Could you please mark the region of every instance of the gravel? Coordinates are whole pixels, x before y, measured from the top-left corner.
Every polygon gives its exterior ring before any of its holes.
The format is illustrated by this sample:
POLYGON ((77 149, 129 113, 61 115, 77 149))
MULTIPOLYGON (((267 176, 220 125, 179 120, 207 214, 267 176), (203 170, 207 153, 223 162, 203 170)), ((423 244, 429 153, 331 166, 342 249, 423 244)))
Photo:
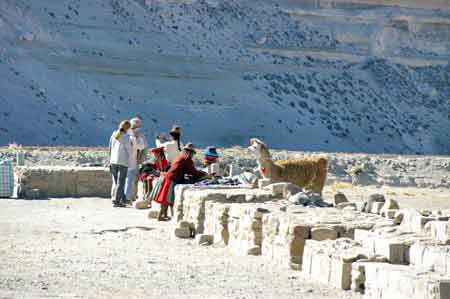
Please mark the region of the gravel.
POLYGON ((304 279, 299 272, 274 266, 261 257, 233 256, 226 248, 198 246, 193 240, 182 240, 172 237, 173 228, 171 223, 163 223, 147 219, 145 211, 128 208, 112 208, 108 200, 91 198, 87 199, 64 199, 41 201, 0 200, 0 255, 2 259, 0 266, 0 298, 7 298, 171 298, 359 298, 357 294, 330 289, 304 279))

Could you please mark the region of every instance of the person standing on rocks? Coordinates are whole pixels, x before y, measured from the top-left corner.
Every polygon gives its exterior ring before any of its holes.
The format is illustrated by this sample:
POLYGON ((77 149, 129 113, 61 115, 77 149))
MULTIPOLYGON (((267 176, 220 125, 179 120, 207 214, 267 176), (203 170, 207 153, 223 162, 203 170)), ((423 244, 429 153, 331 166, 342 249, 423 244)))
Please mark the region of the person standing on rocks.
POLYGON ((162 142, 158 137, 156 140, 156 147, 164 147, 167 160, 172 163, 180 153, 182 151, 181 134, 181 128, 178 126, 173 126, 169 133, 170 137, 171 140, 167 142, 162 142))
POLYGON ((176 157, 167 173, 161 175, 161 176, 156 182, 150 196, 151 200, 158 202, 161 206, 161 209, 158 218, 159 221, 165 221, 169 220, 167 215, 168 207, 173 207, 174 201, 174 185, 182 183, 190 183, 207 175, 205 172, 197 170, 194 165, 193 158, 196 153, 195 149, 192 143, 189 143, 183 147, 183 151, 176 157))
POLYGON ((136 117, 130 120, 131 128, 128 133, 130 136, 132 146, 132 150, 129 161, 128 165, 128 169, 125 187, 125 195, 129 201, 135 201, 137 195, 138 173, 138 164, 140 164, 142 160, 142 156, 144 155, 144 150, 146 146, 146 141, 141 131, 141 119, 136 117))
POLYGON ((119 126, 119 129, 113 133, 109 141, 110 157, 110 169, 113 180, 113 205, 116 207, 124 207, 128 202, 127 198, 124 192, 130 157, 132 152, 132 146, 130 136, 126 133, 131 127, 131 123, 128 121, 122 121, 119 126))

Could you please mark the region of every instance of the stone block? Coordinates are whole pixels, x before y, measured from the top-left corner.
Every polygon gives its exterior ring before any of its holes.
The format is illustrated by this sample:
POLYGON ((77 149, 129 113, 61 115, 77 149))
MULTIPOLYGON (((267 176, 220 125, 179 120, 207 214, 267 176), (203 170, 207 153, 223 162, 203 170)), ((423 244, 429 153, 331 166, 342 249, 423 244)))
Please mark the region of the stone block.
POLYGON ((179 238, 192 238, 193 236, 191 229, 188 227, 179 227, 175 229, 175 236, 179 238))
POLYGON ((382 216, 386 218, 394 220, 397 212, 399 210, 395 210, 395 209, 393 210, 385 210, 383 211, 382 209, 381 216, 382 216))
POLYGON ((427 223, 426 223, 424 228, 425 232, 435 240, 442 244, 450 245, 450 221, 431 221, 427 223))
POLYGON ((334 229, 330 227, 313 227, 311 230, 311 239, 314 240, 318 241, 327 240, 333 240, 337 239, 338 235, 338 232, 334 229))
POLYGON ((272 182, 270 179, 265 179, 265 178, 263 179, 259 179, 258 182, 258 188, 261 189, 262 189, 267 186, 273 183, 272 182))
POLYGON ((306 242, 303 261, 302 270, 306 277, 331 286, 345 290, 350 290, 352 281, 351 275, 352 273, 352 264, 358 260, 367 258, 362 247, 358 243, 349 239, 341 238, 343 239, 322 241, 307 240, 306 242))
POLYGON ((403 210, 403 219, 400 226, 404 231, 409 232, 413 232, 422 233, 424 230, 425 224, 428 222, 435 220, 433 217, 426 217, 417 211, 413 209, 403 210))
MULTIPOLYGON (((388 199, 384 204, 380 212, 380 215, 384 217, 387 217, 387 211, 394 211, 399 209, 399 207, 398 202, 392 199, 388 199)), ((391 213, 392 215, 392 212, 391 213)))
POLYGON ((417 242, 412 244, 409 252, 409 256, 410 264, 414 267, 420 269, 424 269, 446 275, 450 278, 450 245, 445 245, 447 246, 437 244, 434 242, 417 242))
POLYGON ((337 210, 338 209, 342 209, 341 210, 346 208, 350 208, 349 207, 354 210, 358 209, 357 208, 356 204, 355 203, 347 202, 342 202, 336 205, 337 210))
POLYGON ((401 299, 439 299, 450 298, 450 281, 448 277, 437 273, 429 272, 402 265, 395 265, 383 263, 359 263, 364 267, 365 279, 365 299, 386 299, 390 298, 401 299))
POLYGON ((403 220, 404 215, 404 211, 400 210, 396 211, 396 212, 394 216, 393 221, 395 225, 400 225, 403 220))
POLYGON ((275 183, 265 186, 264 189, 270 191, 273 197, 282 197, 286 192, 287 194, 287 187, 289 183, 281 182, 279 183, 275 183))
POLYGON ((373 202, 371 206, 371 208, 370 213, 375 214, 380 214, 381 210, 383 207, 385 203, 381 202, 373 202))
POLYGON ((373 208, 374 203, 384 203, 385 201, 384 195, 380 194, 373 194, 369 196, 369 197, 364 203, 362 207, 362 211, 367 213, 371 213, 373 208))
POLYGON ((209 245, 213 244, 214 240, 213 236, 211 235, 204 234, 200 234, 195 236, 196 242, 199 245, 209 245))
POLYGON ((345 195, 341 192, 337 192, 334 196, 334 206, 337 206, 342 203, 347 203, 349 202, 345 195))
POLYGON ((391 264, 401 264, 405 265, 409 264, 409 251, 412 244, 419 241, 429 240, 428 237, 412 233, 405 233, 397 228, 387 227, 374 231, 355 230, 355 241, 359 242, 370 256, 381 256, 386 257, 391 264))

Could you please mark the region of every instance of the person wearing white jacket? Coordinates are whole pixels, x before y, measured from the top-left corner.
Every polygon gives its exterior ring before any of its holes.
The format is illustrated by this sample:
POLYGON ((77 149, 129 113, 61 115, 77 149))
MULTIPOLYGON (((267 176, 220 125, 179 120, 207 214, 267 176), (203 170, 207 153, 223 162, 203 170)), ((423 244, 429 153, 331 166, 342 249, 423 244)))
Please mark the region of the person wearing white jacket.
POLYGON ((134 118, 130 120, 131 125, 131 129, 129 133, 131 141, 132 147, 132 152, 129 160, 127 177, 125 187, 125 194, 128 200, 132 201, 136 200, 137 193, 138 173, 138 163, 139 157, 144 149, 146 148, 146 141, 141 131, 141 120, 138 118, 134 118))
POLYGON ((178 126, 173 126, 173 127, 170 131, 170 139, 172 140, 165 142, 161 142, 161 139, 157 137, 156 142, 156 147, 164 147, 165 155, 167 159, 169 162, 173 162, 177 156, 181 153, 181 150, 183 146, 181 140, 181 128, 178 126))
POLYGON ((122 121, 118 130, 113 133, 109 141, 110 157, 110 169, 113 180, 113 205, 116 207, 125 207, 128 201, 125 195, 124 190, 132 147, 130 137, 126 132, 130 129, 131 125, 129 121, 122 121))

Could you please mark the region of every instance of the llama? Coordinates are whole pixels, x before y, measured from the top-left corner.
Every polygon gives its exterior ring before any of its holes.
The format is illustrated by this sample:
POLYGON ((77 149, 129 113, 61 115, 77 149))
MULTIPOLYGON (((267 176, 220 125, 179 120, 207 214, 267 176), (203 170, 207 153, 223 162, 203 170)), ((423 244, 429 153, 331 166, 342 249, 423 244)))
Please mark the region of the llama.
POLYGON ((328 168, 328 159, 323 156, 313 156, 293 159, 281 160, 274 162, 266 145, 261 141, 253 137, 250 141, 250 145, 249 149, 257 154, 258 164, 261 174, 265 178, 271 179, 274 182, 289 182, 313 192, 321 194, 326 181, 328 168))

